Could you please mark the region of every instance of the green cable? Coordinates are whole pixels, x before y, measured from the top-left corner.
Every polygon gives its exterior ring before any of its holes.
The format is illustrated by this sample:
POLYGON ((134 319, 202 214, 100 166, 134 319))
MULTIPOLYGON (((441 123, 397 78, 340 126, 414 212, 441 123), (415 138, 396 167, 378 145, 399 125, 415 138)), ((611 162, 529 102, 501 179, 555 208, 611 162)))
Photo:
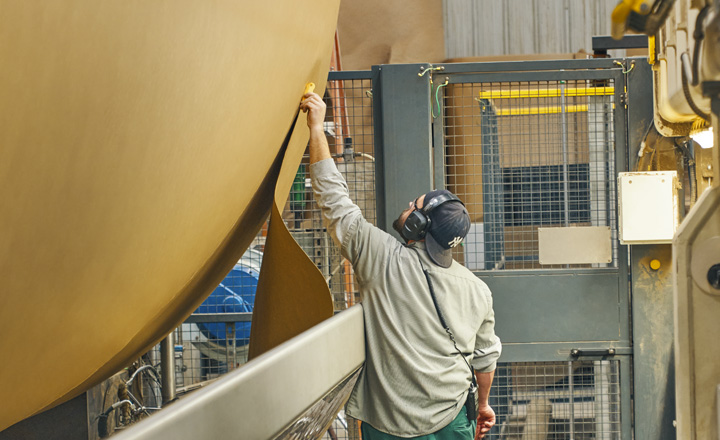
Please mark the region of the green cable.
POLYGON ((435 95, 435 99, 438 111, 438 115, 436 116, 434 113, 434 109, 431 103, 431 114, 433 118, 433 119, 437 117, 440 116, 441 110, 439 98, 439 92, 442 87, 446 87, 448 85, 448 81, 446 80, 444 84, 440 85, 436 88, 435 95))

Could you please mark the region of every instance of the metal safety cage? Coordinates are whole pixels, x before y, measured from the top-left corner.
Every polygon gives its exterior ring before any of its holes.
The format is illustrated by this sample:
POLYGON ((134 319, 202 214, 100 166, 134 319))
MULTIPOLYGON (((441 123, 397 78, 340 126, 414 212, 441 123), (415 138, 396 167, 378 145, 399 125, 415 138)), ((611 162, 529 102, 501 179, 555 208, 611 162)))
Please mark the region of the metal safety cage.
POLYGON ((600 358, 593 360, 558 362, 551 361, 515 362, 498 363, 489 401, 496 414, 496 424, 486 438, 508 440, 557 439, 589 440, 591 439, 623 439, 621 404, 621 363, 617 360, 604 360, 600 358))
POLYGON ((472 226, 464 245, 455 252, 455 258, 472 270, 494 270, 612 268, 618 267, 618 254, 615 175, 617 170, 615 121, 622 106, 623 87, 616 87, 616 79, 605 70, 567 70, 562 71, 496 72, 451 74, 453 70, 462 72, 464 66, 450 66, 435 74, 435 104, 439 116, 434 121, 435 145, 443 145, 443 149, 435 149, 435 181, 463 198, 471 216, 472 226), (553 246, 542 235, 548 228, 590 227, 596 229, 574 229, 578 232, 599 232, 606 241, 585 243, 584 253, 593 245, 609 246, 601 258, 563 258, 543 257, 543 246, 553 246))
POLYGON ((492 397, 501 420, 490 438, 631 438, 631 354, 627 247, 618 243, 616 173, 627 170, 628 106, 627 78, 633 75, 648 83, 648 69, 631 69, 633 60, 587 59, 519 62, 384 65, 373 67, 376 127, 378 224, 386 230, 409 201, 432 188, 447 188, 461 197, 471 216, 472 228, 462 247, 458 246, 453 256, 487 284, 493 295, 496 332, 504 344, 492 397))
POLYGON ((630 61, 607 59, 441 65, 433 67, 430 92, 433 146, 433 186, 447 188, 463 199, 471 217, 471 229, 463 245, 453 252, 456 260, 475 272, 493 291, 497 333, 504 342, 504 351, 490 396, 499 418, 489 438, 617 439, 631 437, 631 391, 627 249, 618 242, 616 174, 627 169, 626 84, 630 61))

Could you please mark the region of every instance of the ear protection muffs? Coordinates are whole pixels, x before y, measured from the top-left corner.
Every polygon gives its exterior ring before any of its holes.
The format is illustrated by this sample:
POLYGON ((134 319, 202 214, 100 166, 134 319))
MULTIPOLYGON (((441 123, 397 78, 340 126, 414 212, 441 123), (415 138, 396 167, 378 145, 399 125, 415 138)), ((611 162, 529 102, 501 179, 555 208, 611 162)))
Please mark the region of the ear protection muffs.
POLYGON ((428 201, 421 209, 417 209, 410 213, 401 230, 401 234, 407 241, 415 241, 422 240, 425 236, 430 227, 431 221, 429 215, 431 211, 446 202, 455 201, 464 204, 458 197, 453 194, 442 194, 428 201))

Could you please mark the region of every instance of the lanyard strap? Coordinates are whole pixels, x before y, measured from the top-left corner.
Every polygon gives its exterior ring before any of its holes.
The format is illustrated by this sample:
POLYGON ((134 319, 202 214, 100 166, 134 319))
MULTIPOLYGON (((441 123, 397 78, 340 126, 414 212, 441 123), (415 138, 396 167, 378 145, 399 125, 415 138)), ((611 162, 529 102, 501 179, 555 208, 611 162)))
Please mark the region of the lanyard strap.
POLYGON ((447 323, 443 314, 437 302, 431 278, 428 271, 426 270, 418 252, 416 248, 411 248, 418 254, 417 256, 429 287, 430 294, 436 311, 441 323, 453 344, 456 350, 471 371, 471 378, 473 385, 477 386, 476 378, 473 369, 465 357, 459 349, 453 334, 447 323))

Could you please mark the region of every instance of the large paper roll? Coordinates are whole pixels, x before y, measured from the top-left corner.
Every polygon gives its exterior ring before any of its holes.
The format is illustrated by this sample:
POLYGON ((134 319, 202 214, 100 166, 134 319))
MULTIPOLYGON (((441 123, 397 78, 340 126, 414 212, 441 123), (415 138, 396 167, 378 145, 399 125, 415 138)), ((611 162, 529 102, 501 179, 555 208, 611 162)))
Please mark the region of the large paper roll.
POLYGON ((337 17, 338 0, 257 2, 237 0, 65 0, 57 3, 40 0, 5 0, 0 7, 0 198, 0 336, 0 400, 6 403, 0 413, 0 429, 72 397, 115 372, 152 346, 197 307, 236 262, 265 220, 273 199, 282 207, 308 138, 302 114, 289 144, 284 142, 293 123, 304 85, 311 80, 323 91, 337 17))

